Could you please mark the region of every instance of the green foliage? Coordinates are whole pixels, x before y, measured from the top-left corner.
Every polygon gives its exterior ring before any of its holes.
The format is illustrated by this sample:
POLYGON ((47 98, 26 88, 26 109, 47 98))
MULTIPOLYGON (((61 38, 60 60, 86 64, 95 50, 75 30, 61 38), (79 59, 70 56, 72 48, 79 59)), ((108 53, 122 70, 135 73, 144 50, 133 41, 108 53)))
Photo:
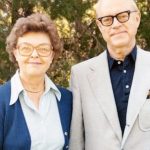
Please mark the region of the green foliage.
POLYGON ((138 34, 141 40, 141 41, 138 42, 142 45, 142 47, 150 51, 150 1, 148 0, 144 0, 143 2, 143 0, 140 2, 139 0, 139 5, 141 12, 141 16, 142 18, 140 28, 138 34))
MULTIPOLYGON (((52 65, 48 71, 48 74, 54 82, 63 86, 67 87, 70 76, 70 70, 71 66, 84 60, 88 59, 97 55, 102 52, 105 47, 105 43, 96 25, 95 20, 95 15, 93 10, 93 6, 96 0, 35 0, 19 0, 21 1, 15 0, 0 0, 0 35, 1 33, 0 40, 0 78, 4 81, 8 80, 14 73, 16 69, 13 64, 9 61, 7 53, 5 51, 5 41, 7 36, 11 29, 11 28, 17 19, 22 16, 27 16, 36 11, 47 13, 56 23, 61 37, 64 44, 64 49, 59 59, 52 65)), ((150 0, 138 0, 138 4, 140 8, 142 16, 141 24, 138 32, 137 39, 139 45, 143 48, 150 50, 150 0)))
POLYGON ((77 19, 82 18, 82 17, 87 9, 90 8, 91 8, 92 4, 93 3, 88 0, 84 2, 81 0, 54 0, 56 1, 52 2, 50 7, 51 9, 51 17, 54 19, 58 17, 61 17, 62 16, 66 18, 69 22, 73 22, 77 19))

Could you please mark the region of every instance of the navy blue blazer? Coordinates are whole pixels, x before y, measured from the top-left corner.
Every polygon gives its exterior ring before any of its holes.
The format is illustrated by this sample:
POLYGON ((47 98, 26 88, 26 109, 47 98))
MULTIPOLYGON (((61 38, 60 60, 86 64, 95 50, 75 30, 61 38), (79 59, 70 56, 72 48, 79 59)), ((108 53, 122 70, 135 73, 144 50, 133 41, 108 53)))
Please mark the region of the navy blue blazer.
MULTIPOLYGON (((14 104, 10 106, 9 104, 10 100, 11 90, 11 85, 10 81, 9 81, 4 84, 5 85, 0 86, 0 150, 30 150, 31 144, 31 140, 30 135, 28 129, 19 100, 14 104)), ((65 144, 63 150, 67 150, 68 149, 69 139, 70 127, 72 112, 72 93, 64 88, 58 87, 60 91, 62 96, 60 101, 57 101, 59 112, 62 127, 64 135, 65 140, 65 144)))

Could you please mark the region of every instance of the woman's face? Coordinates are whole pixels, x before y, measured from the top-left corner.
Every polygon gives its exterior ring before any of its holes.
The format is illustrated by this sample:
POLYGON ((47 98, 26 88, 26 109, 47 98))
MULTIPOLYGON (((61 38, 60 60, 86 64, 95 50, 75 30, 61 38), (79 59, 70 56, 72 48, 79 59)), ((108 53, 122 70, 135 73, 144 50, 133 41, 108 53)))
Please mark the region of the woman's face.
POLYGON ((51 64, 54 57, 54 53, 52 50, 52 48, 49 36, 46 33, 42 32, 29 32, 18 38, 17 47, 14 51, 14 55, 19 66, 20 74, 21 75, 25 77, 32 77, 44 76, 50 65, 51 64))

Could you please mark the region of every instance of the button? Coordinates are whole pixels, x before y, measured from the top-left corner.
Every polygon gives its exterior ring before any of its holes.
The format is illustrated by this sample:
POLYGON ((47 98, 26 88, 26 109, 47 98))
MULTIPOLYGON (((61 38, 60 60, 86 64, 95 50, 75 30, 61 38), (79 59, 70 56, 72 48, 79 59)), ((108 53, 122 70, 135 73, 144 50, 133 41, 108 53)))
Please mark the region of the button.
POLYGON ((128 71, 124 70, 123 69, 123 73, 126 73, 128 71))
POLYGON ((67 145, 66 148, 67 149, 70 147, 67 145))
POLYGON ((128 89, 129 87, 129 85, 124 86, 128 89))
POLYGON ((64 132, 64 135, 67 136, 68 134, 68 132, 64 132))
POLYGON ((121 61, 116 62, 119 64, 121 64, 121 61))
POLYGON ((130 127, 130 125, 128 124, 125 125, 128 127, 130 127))

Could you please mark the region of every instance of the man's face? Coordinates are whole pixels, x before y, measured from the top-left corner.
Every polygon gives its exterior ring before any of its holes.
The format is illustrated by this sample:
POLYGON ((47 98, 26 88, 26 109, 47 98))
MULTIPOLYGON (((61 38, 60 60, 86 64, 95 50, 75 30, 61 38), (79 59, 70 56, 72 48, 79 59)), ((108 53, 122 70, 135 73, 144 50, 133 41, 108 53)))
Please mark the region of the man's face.
MULTIPOLYGON (((97 24, 101 32, 103 37, 107 44, 108 48, 114 49, 117 48, 123 48, 130 47, 135 45, 135 38, 140 21, 140 16, 138 12, 138 11, 136 12, 131 12, 129 16, 129 20, 123 23, 120 23, 115 17, 113 23, 113 24, 109 26, 105 26, 98 20, 97 19, 97 24)), ((136 9, 131 1, 132 0, 102 0, 101 4, 97 9, 97 18, 100 18, 106 16, 114 16, 118 14, 119 13, 126 11, 136 11, 136 9)))

